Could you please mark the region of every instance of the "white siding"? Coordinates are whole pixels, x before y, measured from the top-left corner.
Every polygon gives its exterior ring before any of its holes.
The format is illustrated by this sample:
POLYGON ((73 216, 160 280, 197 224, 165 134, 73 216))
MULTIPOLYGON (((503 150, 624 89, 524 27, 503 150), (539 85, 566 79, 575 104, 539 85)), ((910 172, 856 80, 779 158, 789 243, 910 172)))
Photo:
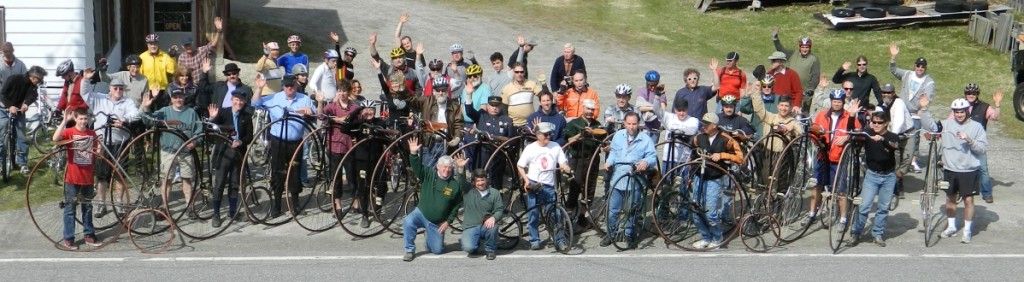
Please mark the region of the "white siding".
MULTIPOLYGON (((28 65, 40 65, 50 73, 45 82, 49 88, 62 86, 62 80, 53 75, 58 64, 64 60, 71 59, 77 70, 95 63, 93 38, 92 1, 86 0, 3 0, 0 4, 5 6, 7 40, 14 44, 16 55, 28 65)), ((59 89, 55 91, 51 90, 47 92, 52 96, 59 93, 59 89)))

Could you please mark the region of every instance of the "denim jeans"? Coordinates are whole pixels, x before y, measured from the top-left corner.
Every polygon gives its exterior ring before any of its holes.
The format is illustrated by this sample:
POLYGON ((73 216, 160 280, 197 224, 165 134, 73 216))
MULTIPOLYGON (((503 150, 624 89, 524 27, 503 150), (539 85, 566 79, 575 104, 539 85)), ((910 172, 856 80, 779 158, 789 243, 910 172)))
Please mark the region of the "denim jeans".
POLYGON ((415 240, 418 229, 423 228, 426 237, 425 244, 429 252, 436 254, 442 254, 444 251, 444 234, 438 232, 439 225, 432 223, 425 218, 420 210, 417 208, 407 215, 403 222, 403 237, 405 241, 405 252, 416 252, 415 240))
POLYGON ((495 221, 495 225, 491 228, 485 228, 482 224, 464 230, 460 240, 462 250, 470 254, 476 253, 480 246, 480 240, 483 240, 484 251, 488 253, 495 252, 498 233, 499 222, 495 221))
MULTIPOLYGON (((719 210, 723 184, 725 178, 721 177, 709 180, 705 180, 698 176, 695 176, 695 187, 693 190, 694 201, 702 205, 705 214, 704 219, 699 218, 694 218, 694 222, 700 234, 705 241, 721 242, 723 238, 723 232, 721 228, 721 220, 719 216, 719 210)), ((696 217, 700 215, 694 215, 696 217)))
POLYGON ((92 206, 91 201, 95 194, 94 186, 90 185, 84 185, 64 184, 64 200, 65 204, 63 210, 63 219, 64 229, 63 236, 65 240, 75 240, 74 236, 76 227, 74 198, 80 196, 78 203, 81 207, 83 231, 87 235, 95 235, 93 223, 92 206))
POLYGON ((980 165, 980 182, 981 192, 982 196, 986 197, 990 197, 992 194, 992 185, 991 180, 989 175, 989 171, 987 159, 987 153, 979 155, 980 165))
POLYGON ((859 235, 865 226, 868 214, 872 208, 874 197, 878 196, 877 206, 872 235, 875 237, 882 237, 889 212, 889 206, 893 197, 893 192, 897 179, 895 173, 881 174, 868 170, 865 175, 860 196, 862 200, 852 229, 854 236, 859 235))
MULTIPOLYGON (((623 210, 624 197, 630 197, 630 204, 625 208, 632 209, 642 209, 641 194, 644 190, 638 185, 634 185, 625 190, 611 189, 609 197, 609 213, 607 216, 607 235, 614 236, 618 231, 618 216, 620 212, 631 212, 628 210, 623 210)), ((626 219, 625 229, 624 232, 627 237, 631 238, 637 235, 634 228, 638 213, 626 219)))
MULTIPOLYGON (((530 237, 529 241, 532 246, 539 245, 541 241, 538 228, 540 221, 540 216, 541 208, 546 211, 552 208, 556 200, 556 194, 553 186, 549 185, 543 185, 540 189, 526 193, 526 209, 529 210, 528 219, 528 230, 530 237), (545 205, 540 208, 533 208, 538 204, 538 200, 545 205)), ((555 238, 555 240, 561 240, 561 238, 555 238)), ((531 180, 531 184, 536 183, 531 180)))
MULTIPOLYGON (((22 114, 14 116, 15 133, 16 137, 15 138, 17 153, 14 163, 20 166, 23 166, 27 164, 27 158, 29 150, 25 134, 26 132, 26 117, 22 114)), ((0 113, 0 130, 4 130, 1 132, 6 132, 8 125, 12 124, 9 113, 5 108, 0 113)), ((6 152, 3 150, 8 140, 0 140, 0 152, 6 152)), ((0 133, 0 137, 4 136, 0 133)))

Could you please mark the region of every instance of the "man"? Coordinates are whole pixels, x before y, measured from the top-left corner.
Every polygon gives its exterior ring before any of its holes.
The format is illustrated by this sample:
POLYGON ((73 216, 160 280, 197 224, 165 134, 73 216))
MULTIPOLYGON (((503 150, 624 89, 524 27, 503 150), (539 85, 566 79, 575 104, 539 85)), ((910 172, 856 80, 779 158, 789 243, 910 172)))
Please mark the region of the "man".
POLYGON ((109 84, 113 79, 118 79, 125 83, 123 91, 123 96, 133 101, 135 105, 140 105, 144 94, 148 96, 149 86, 148 78, 141 74, 140 70, 141 62, 141 58, 135 54, 129 54, 124 60, 125 70, 112 73, 106 71, 107 66, 105 58, 100 59, 100 70, 98 73, 100 80, 109 84))
MULTIPOLYGON (((179 89, 175 89, 170 94, 170 105, 153 111, 152 106, 155 100, 151 95, 144 96, 142 107, 144 113, 150 113, 158 119, 167 122, 178 121, 178 125, 169 126, 184 134, 185 140, 175 135, 169 134, 162 134, 159 139, 160 151, 160 174, 162 181, 162 189, 170 189, 171 182, 175 177, 174 173, 176 170, 180 174, 182 191, 185 202, 189 205, 193 204, 192 199, 193 178, 195 177, 196 169, 192 157, 187 154, 175 157, 176 153, 183 145, 190 151, 196 146, 195 142, 184 143, 186 140, 202 132, 203 128, 200 118, 194 109, 184 105, 184 92, 179 89)), ((188 213, 189 220, 198 218, 197 213, 193 210, 188 213)), ((150 126, 155 125, 151 122, 150 126)))
POLYGON ((662 113, 663 117, 665 121, 664 126, 665 131, 664 138, 668 143, 671 140, 678 141, 673 144, 666 146, 662 153, 662 164, 661 171, 666 172, 677 165, 684 163, 690 160, 690 147, 685 145, 698 133, 699 123, 698 119, 689 115, 688 110, 689 105, 687 100, 680 100, 679 103, 674 104, 672 112, 666 111, 662 113), (670 147, 673 152, 669 153, 670 147))
MULTIPOLYGON (((478 111, 472 109, 470 104, 464 104, 465 112, 469 112, 474 121, 475 127, 471 127, 470 136, 475 135, 479 132, 483 132, 493 140, 495 138, 501 138, 505 139, 510 138, 518 134, 513 127, 513 123, 510 117, 503 113, 502 109, 501 97, 496 96, 492 96, 487 99, 488 103, 482 107, 487 114, 482 114, 478 111)), ((488 171, 491 186, 496 187, 503 188, 502 184, 504 177, 504 169, 496 169, 496 167, 492 167, 491 171, 488 171)), ((479 156, 490 156, 494 153, 489 147, 483 146, 479 156)), ((476 156, 475 148, 471 146, 467 149, 469 155, 476 156)))
POLYGON ((888 207, 892 199, 897 180, 896 170, 896 152, 898 148, 898 137, 896 133, 888 131, 889 115, 884 112, 873 112, 870 116, 870 127, 865 132, 872 136, 864 143, 864 156, 867 170, 864 174, 862 188, 860 196, 861 202, 855 218, 850 240, 847 246, 855 246, 861 241, 860 237, 865 226, 869 212, 875 209, 874 225, 871 234, 875 244, 884 248, 886 244, 883 235, 889 211, 888 207), (872 206, 877 194, 877 209, 872 206))
POLYGON ((425 244, 428 250, 434 254, 442 254, 444 250, 444 235, 449 226, 457 217, 459 208, 462 204, 462 186, 465 180, 465 175, 463 171, 467 162, 466 157, 458 156, 456 160, 449 156, 443 156, 438 160, 435 171, 424 168, 418 154, 420 147, 418 138, 413 137, 408 140, 410 155, 410 161, 413 173, 422 181, 417 207, 407 215, 403 222, 403 236, 405 243, 405 253, 403 260, 407 262, 414 259, 416 246, 414 242, 419 229, 423 228, 426 237, 425 244))
MULTIPOLYGON (((698 85, 700 78, 700 72, 693 68, 684 69, 685 86, 677 91, 673 99, 673 105, 678 104, 682 100, 686 100, 688 105, 687 112, 693 116, 703 116, 704 113, 708 112, 707 107, 707 103, 708 99, 717 98, 717 93, 719 89, 719 76, 712 76, 712 82, 710 86, 702 86, 698 85)), ((718 60, 712 57, 709 67, 713 73, 718 69, 718 60)), ((735 100, 739 100, 739 95, 730 95, 735 100)))
POLYGON ((609 182, 613 184, 608 192, 609 196, 606 235, 599 244, 604 247, 612 244, 614 240, 629 240, 631 249, 636 247, 636 238, 643 230, 634 230, 635 217, 628 218, 623 231, 625 237, 620 237, 618 227, 619 213, 623 211, 623 199, 630 199, 634 202, 630 206, 639 205, 644 190, 639 187, 631 187, 628 181, 619 181, 620 178, 626 177, 632 173, 643 173, 652 165, 657 165, 655 144, 647 134, 640 134, 640 116, 633 111, 625 114, 624 123, 624 129, 616 131, 612 138, 608 155, 603 166, 605 170, 612 173, 609 182))
MULTIPOLYGON (((815 169, 815 176, 816 184, 812 192, 808 217, 801 222, 802 227, 812 223, 816 218, 819 205, 822 199, 821 194, 825 187, 830 186, 833 193, 844 193, 845 187, 831 187, 833 182, 843 149, 849 139, 849 135, 845 131, 861 128, 860 123, 853 114, 859 112, 859 106, 851 105, 850 112, 844 111, 847 93, 841 90, 833 90, 829 95, 831 107, 818 113, 814 116, 811 134, 815 135, 823 144, 823 148, 819 148, 815 169)), ((846 201, 840 201, 840 214, 846 215, 846 201)), ((842 225, 846 224, 848 218, 842 217, 838 223, 842 225)))
MULTIPOLYGON (((876 111, 883 112, 889 117, 887 122, 888 126, 887 131, 894 133, 901 133, 905 132, 913 127, 911 115, 907 108, 906 104, 895 93, 895 88, 891 83, 887 83, 881 87, 882 99, 880 104, 876 107, 876 111)), ((904 195, 903 184, 903 171, 897 173, 897 180, 895 190, 902 200, 904 195)), ((898 140, 898 146, 899 154, 902 155, 906 146, 907 140, 898 140)))
POLYGON ((211 222, 212 227, 219 228, 222 222, 221 216, 221 210, 224 186, 226 185, 228 198, 228 218, 237 219, 238 209, 239 171, 243 162, 242 158, 253 139, 253 116, 252 109, 247 106, 251 93, 246 93, 247 89, 234 89, 231 94, 231 108, 221 108, 214 104, 208 104, 209 120, 216 124, 230 136, 230 144, 218 144, 214 150, 215 182, 210 191, 212 195, 213 216, 211 222))
MULTIPOLYGON (((528 217, 528 228, 530 239, 531 250, 538 250, 543 249, 539 235, 540 213, 542 208, 546 210, 552 208, 556 200, 556 193, 554 189, 557 175, 555 171, 559 170, 563 173, 571 173, 565 154, 561 147, 552 141, 551 137, 554 130, 554 124, 541 122, 536 127, 536 141, 529 144, 524 149, 517 163, 517 168, 519 175, 522 179, 526 193, 526 208, 529 212, 528 217), (540 208, 533 208, 539 204, 544 206, 540 208)), ((566 242, 565 238, 550 233, 557 250, 566 250, 571 242, 566 242)))
MULTIPOLYGON (((423 140, 427 148, 428 152, 424 152, 422 159, 425 161, 424 166, 431 167, 437 160, 442 155, 449 150, 444 149, 447 147, 453 150, 458 147, 463 137, 463 131, 465 124, 462 111, 464 106, 456 101, 449 100, 448 95, 434 95, 429 97, 425 96, 414 97, 414 103, 420 112, 422 120, 430 124, 444 124, 443 131, 447 133, 448 140, 423 140)), ((441 92, 446 92, 448 87, 447 81, 441 76, 432 85, 434 91, 441 92)), ((426 138, 430 136, 440 137, 432 134, 427 134, 421 138, 426 138)))
MULTIPOLYGON (((777 108, 776 112, 771 112, 766 109, 765 103, 765 99, 752 98, 750 99, 754 114, 758 120, 754 125, 760 125, 761 128, 756 130, 764 137, 772 132, 777 132, 791 140, 802 134, 803 130, 798 121, 791 115, 794 102, 787 96, 776 96, 777 100, 776 104, 777 108)), ((786 144, 769 144, 769 148, 774 148, 780 151, 786 144)), ((749 96, 749 93, 757 90, 745 91, 745 96, 749 96)), ((755 83, 754 86, 760 88, 759 83, 755 83)))
POLYGON ((344 80, 351 81, 354 77, 354 68, 353 61, 357 54, 355 47, 346 47, 343 53, 341 49, 339 34, 331 31, 330 36, 335 43, 334 51, 342 55, 340 59, 336 60, 335 69, 336 71, 335 76, 339 81, 344 80))
MULTIPOLYGON (((771 113, 779 113, 779 101, 781 96, 775 94, 773 88, 776 81, 772 75, 766 74, 763 78, 752 85, 758 89, 750 89, 749 92, 759 91, 759 95, 748 94, 741 97, 740 103, 740 113, 752 115, 750 123, 754 128, 756 132, 755 140, 765 136, 771 131, 764 131, 765 122, 755 114, 753 104, 753 99, 761 99, 761 103, 764 107, 765 111, 771 113)), ((773 125, 769 124, 769 130, 773 125)))
MULTIPOLYGON (((241 69, 234 63, 229 63, 224 66, 222 73, 226 78, 226 81, 211 82, 210 79, 209 69, 204 69, 200 76, 200 81, 197 89, 199 93, 198 105, 202 108, 206 108, 209 105, 215 105, 219 108, 229 108, 233 106, 232 93, 236 90, 240 90, 246 94, 253 94, 253 89, 241 82, 240 75, 241 69)), ((247 97, 247 99, 243 99, 243 103, 247 104, 251 97, 247 97)))
POLYGON ((10 42, 4 42, 2 46, 0 46, 0 55, 2 53, 3 61, 0 65, 0 88, 2 88, 6 80, 13 75, 18 74, 25 74, 28 70, 27 66, 19 59, 15 57, 13 44, 10 42))
POLYGON ((574 75, 580 72, 586 72, 586 67, 583 58, 575 54, 575 48, 572 43, 565 43, 563 50, 563 56, 556 58, 550 74, 549 89, 558 90, 555 92, 564 93, 576 85, 574 75))
MULTIPOLYGON (((89 109, 83 98, 84 94, 91 92, 94 86, 88 82, 83 75, 75 71, 73 62, 69 59, 58 65, 55 75, 64 79, 64 85, 56 107, 60 111, 68 110, 72 111, 78 108, 84 108, 89 109)), ((24 107, 36 101, 35 98, 30 101, 25 101, 24 107)))
POLYGON ((525 67, 520 64, 513 65, 513 81, 504 87, 501 92, 502 102, 508 106, 508 114, 512 119, 515 126, 520 127, 525 126, 528 120, 526 119, 535 111, 534 103, 534 99, 541 91, 541 87, 533 81, 526 78, 525 73, 525 67))
POLYGON ((832 77, 832 83, 843 83, 849 80, 852 84, 852 93, 848 94, 850 97, 858 99, 865 102, 870 101, 869 96, 873 90, 876 104, 880 103, 882 98, 879 83, 876 77, 868 72, 868 60, 862 55, 857 57, 856 62, 856 69, 851 72, 849 71, 852 65, 850 61, 844 62, 832 77))
POLYGON ((925 110, 930 102, 925 96, 918 99, 919 110, 917 114, 921 117, 922 128, 933 132, 942 130, 941 146, 943 178, 950 185, 945 191, 947 195, 946 205, 947 227, 939 236, 946 239, 957 235, 956 218, 957 203, 962 200, 964 204, 964 223, 961 243, 967 244, 971 242, 974 211, 974 196, 979 194, 979 182, 982 155, 987 154, 987 134, 983 126, 976 121, 969 118, 968 112, 971 108, 970 102, 963 98, 957 98, 951 103, 952 116, 943 121, 934 121, 929 112, 925 110))
POLYGON ((417 53, 416 62, 417 66, 415 71, 420 85, 424 90, 421 96, 445 95, 452 99, 454 94, 449 92, 450 78, 442 73, 442 69, 444 65, 443 61, 436 59, 431 60, 426 66, 423 65, 424 61, 423 57, 423 45, 421 42, 417 47, 418 52, 417 53), (445 85, 444 92, 435 93, 433 83, 439 78, 445 81, 445 85))
POLYGON ((309 76, 308 69, 307 65, 299 63, 300 64, 295 64, 292 68, 292 72, 294 77, 297 84, 296 91, 300 93, 307 93, 306 89, 309 84, 309 76))
POLYGON ((376 49, 377 33, 371 33, 369 41, 370 45, 370 53, 375 65, 379 64, 378 70, 386 77, 391 77, 397 74, 403 75, 405 88, 417 96, 421 96, 423 89, 418 80, 413 68, 407 64, 405 57, 405 50, 400 47, 396 47, 392 49, 389 55, 391 63, 384 62, 376 49))
MULTIPOLYGON (((198 83, 200 74, 200 69, 202 61, 206 59, 210 59, 210 56, 216 52, 217 46, 224 37, 223 32, 223 25, 221 17, 215 17, 213 22, 216 31, 212 39, 208 44, 195 48, 193 38, 186 36, 181 41, 181 45, 185 52, 181 53, 177 59, 178 64, 187 68, 191 73, 191 77, 194 82, 198 83)), ((172 46, 172 50, 176 50, 178 46, 172 46)))
MULTIPOLYGON (((413 43, 410 36, 402 36, 402 31, 404 24, 408 21, 409 17, 409 12, 404 12, 400 17, 399 22, 396 28, 395 35, 395 43, 401 48, 405 51, 405 55, 406 65, 410 66, 415 68, 415 61, 417 57, 423 53, 413 49, 413 43)), ((423 89, 429 89, 428 87, 423 89)))
POLYGON ((736 107, 739 100, 731 97, 733 96, 727 96, 727 98, 723 98, 721 102, 722 108, 722 113, 719 114, 719 119, 718 126, 726 131, 731 132, 730 136, 738 141, 742 142, 753 138, 755 131, 748 120, 737 112, 736 107))
POLYGON ((626 84, 619 84, 614 91, 616 104, 612 107, 607 108, 604 113, 604 118, 608 131, 613 132, 617 131, 623 127, 625 117, 627 113, 639 113, 635 106, 629 103, 632 94, 632 90, 630 86, 626 84))
MULTIPOLYGON (((291 177, 286 184, 285 179, 289 171, 298 175, 299 165, 289 165, 296 150, 301 149, 297 146, 305 133, 304 122, 292 119, 282 122, 274 123, 269 130, 270 161, 272 173, 270 179, 271 186, 274 191, 273 203, 270 216, 274 218, 281 216, 281 198, 285 189, 289 191, 294 202, 298 202, 298 195, 302 188, 300 177, 291 177)), ((287 74, 282 81, 283 91, 262 98, 259 92, 263 85, 257 85, 257 93, 251 96, 251 102, 254 107, 267 109, 272 122, 285 118, 289 115, 299 115, 306 117, 316 114, 316 107, 308 96, 297 91, 298 84, 293 76, 287 74)))
MULTIPOLYGON (((103 112, 108 115, 97 114, 92 126, 99 134, 104 135, 99 141, 113 156, 105 155, 108 159, 115 160, 121 152, 123 146, 134 137, 128 129, 129 123, 139 120, 139 107, 130 99, 124 97, 126 85, 125 81, 115 78, 109 84, 109 94, 89 93, 85 100, 91 110, 97 113, 103 112), (101 128, 112 126, 109 132, 104 132, 101 128), (109 115, 113 115, 113 121, 109 115)), ((97 196, 101 199, 110 199, 106 197, 111 176, 114 169, 105 162, 99 161, 95 163, 97 196)), ((94 214, 98 218, 103 217, 108 211, 105 204, 94 214)), ((123 195, 121 185, 116 185, 114 195, 123 195)), ((115 203, 122 204, 127 199, 120 197, 113 197, 115 203)))
MULTIPOLYGON (((370 227, 369 217, 371 208, 370 203, 377 202, 376 199, 371 202, 370 193, 371 186, 369 182, 377 161, 383 156, 386 144, 385 142, 369 142, 366 146, 349 153, 353 154, 351 164, 345 164, 345 170, 352 170, 351 174, 346 172, 351 187, 354 191, 355 196, 352 205, 352 212, 361 215, 360 227, 365 229, 370 227)), ((388 120, 376 117, 376 105, 368 100, 363 102, 360 108, 354 112, 359 114, 346 123, 342 123, 342 131, 356 139, 352 142, 356 142, 379 136, 385 135, 377 129, 386 128, 388 120)), ((375 189, 375 198, 383 199, 386 194, 386 189, 382 189, 382 183, 378 183, 375 189)))
POLYGON ((505 86, 512 82, 513 77, 511 71, 514 66, 505 68, 503 55, 499 52, 495 52, 490 57, 491 65, 495 72, 495 74, 489 79, 488 83, 493 93, 501 93, 505 86))
POLYGON ((301 39, 298 35, 293 34, 287 38, 287 42, 290 52, 283 55, 276 59, 276 64, 279 66, 284 67, 286 74, 294 74, 294 65, 301 64, 305 66, 309 66, 308 56, 306 54, 299 52, 299 48, 302 44, 301 39))
POLYGON ((545 88, 540 93, 540 107, 526 119, 530 122, 526 125, 532 130, 535 129, 537 124, 544 122, 552 123, 555 127, 555 130, 552 134, 552 139, 561 146, 567 143, 566 137, 563 133, 566 127, 566 119, 555 109, 553 94, 545 88))
MULTIPOLYGON (((804 91, 803 96, 809 96, 808 91, 815 88, 817 78, 821 76, 820 65, 819 59, 812 53, 812 40, 808 37, 804 37, 798 40, 798 52, 785 49, 781 43, 778 36, 778 28, 773 28, 772 33, 772 40, 776 51, 782 52, 786 55, 788 66, 797 73, 800 78, 801 86, 804 91)), ((809 100, 803 100, 802 104, 798 105, 802 111, 807 112, 809 100)))
MULTIPOLYGON (((693 220, 703 240, 694 242, 692 246, 699 249, 714 249, 720 247, 723 239, 722 220, 719 209, 725 190, 729 188, 727 178, 720 170, 709 169, 699 172, 695 175, 693 194, 694 201, 701 204, 704 209, 704 220, 698 219, 693 220)), ((710 156, 710 160, 723 167, 728 167, 727 162, 743 165, 743 154, 738 142, 718 129, 718 116, 707 112, 702 119, 702 132, 693 141, 693 147, 704 150, 710 156)), ((696 213, 692 216, 701 216, 696 213)))
POLYGON ((463 250, 470 255, 478 251, 481 239, 483 240, 483 246, 487 260, 495 260, 495 255, 499 224, 503 215, 504 204, 498 190, 487 185, 487 175, 482 168, 473 171, 472 184, 475 189, 468 189, 463 192, 463 222, 462 227, 463 231, 460 243, 463 250))
POLYGON ((747 85, 747 77, 745 73, 738 68, 738 61, 740 57, 737 52, 729 52, 726 57, 726 65, 714 71, 714 73, 720 86, 718 90, 718 98, 721 99, 728 94, 739 98, 741 90, 747 85))
POLYGON ((337 89, 337 83, 340 77, 337 77, 338 69, 339 52, 333 49, 329 49, 323 53, 324 63, 319 65, 314 71, 310 79, 310 87, 318 108, 322 108, 323 105, 334 100, 337 89))
MULTIPOLYGON (((494 95, 489 87, 483 86, 482 69, 479 65, 474 64, 466 68, 466 72, 465 84, 461 92, 454 92, 455 90, 453 86, 451 89, 452 93, 460 93, 460 98, 463 103, 471 103, 473 112, 479 111, 485 103, 490 103, 490 97, 494 95)), ((470 115, 469 110, 463 111, 465 120, 467 125, 474 122, 470 115)), ((502 97, 494 96, 500 98, 502 97)))
POLYGON ((771 64, 771 69, 767 72, 775 78, 774 93, 781 96, 789 96, 793 106, 793 112, 798 115, 801 113, 801 109, 803 94, 802 83, 798 73, 785 65, 787 59, 784 53, 777 51, 768 57, 771 64))
MULTIPOLYGON (((909 110, 912 114, 913 124, 915 130, 921 128, 921 121, 918 112, 923 109, 918 107, 917 101, 922 97, 926 97, 930 103, 935 92, 935 82, 931 76, 926 73, 927 69, 927 62, 924 57, 919 57, 915 62, 915 66, 914 70, 904 70, 896 66, 896 58, 899 53, 899 49, 895 42, 891 42, 889 47, 890 55, 889 69, 896 79, 901 81, 901 86, 899 92, 899 96, 903 98, 909 110)), ((920 138, 920 134, 913 134, 909 141, 911 148, 911 164, 914 171, 918 172, 922 171, 916 161, 919 152, 920 138)))
MULTIPOLYGON (((593 100, 587 99, 583 101, 584 107, 584 112, 582 116, 567 123, 561 135, 568 138, 570 143, 581 138, 582 141, 569 146, 566 151, 571 169, 582 173, 574 174, 574 181, 569 182, 569 193, 565 204, 567 210, 576 210, 581 200, 587 203, 594 197, 596 186, 596 181, 598 174, 598 162, 591 163, 591 159, 605 135, 599 136, 594 134, 593 130, 602 128, 600 122, 592 117, 597 106, 593 100), (585 193, 581 199, 580 193, 585 193), (585 173, 589 171, 594 173, 585 173)), ((578 224, 585 227, 587 219, 580 217, 578 224)), ((544 99, 542 95, 542 107, 544 99)))
MULTIPOLYGON (((994 94, 993 99, 993 107, 979 99, 980 93, 980 89, 976 83, 970 83, 965 87, 964 94, 964 98, 972 105, 968 112, 970 118, 975 121, 981 124, 983 128, 987 131, 987 123, 991 120, 998 120, 1000 112, 999 109, 1003 97, 1003 93, 997 90, 994 94)), ((978 155, 980 162, 980 169, 981 193, 983 198, 986 203, 993 203, 992 186, 990 178, 986 153, 978 155)))
MULTIPOLYGON (((463 57, 463 45, 456 43, 449 48, 451 55, 451 60, 448 64, 447 68, 444 69, 445 76, 449 77, 451 81, 450 82, 452 93, 461 93, 464 87, 466 87, 467 81, 466 81, 469 74, 468 68, 472 65, 470 63, 465 61, 463 57)), ((472 64, 477 65, 474 61, 472 64)), ((482 75, 482 68, 480 72, 482 75)))
MULTIPOLYGON (((636 102, 638 107, 645 119, 645 125, 651 129, 658 129, 662 127, 661 115, 663 110, 668 108, 667 101, 667 97, 664 90, 664 84, 660 84, 660 74, 654 70, 650 70, 645 75, 645 87, 641 88, 637 91, 638 95, 636 102)), ((656 136, 652 136, 656 143, 659 138, 656 136)))
POLYGON ((263 54, 257 62, 255 66, 257 72, 263 76, 267 82, 266 86, 261 92, 269 95, 281 89, 281 79, 285 72, 276 62, 280 55, 279 44, 276 42, 269 42, 264 44, 263 54))
POLYGON ((159 37, 155 33, 145 36, 147 50, 139 55, 141 60, 140 68, 142 75, 148 79, 149 89, 157 88, 159 92, 154 99, 153 104, 155 108, 162 108, 168 105, 169 99, 165 90, 170 82, 169 75, 173 75, 177 67, 177 63, 174 57, 165 52, 162 52, 159 48, 159 37))
POLYGON ((589 88, 585 71, 578 71, 572 76, 573 87, 567 91, 562 91, 556 95, 558 107, 560 111, 564 111, 566 119, 569 120, 580 117, 583 111, 582 100, 589 99, 595 101, 597 107, 594 112, 595 116, 600 112, 600 101, 595 90, 589 88))
MULTIPOLYGON (((44 69, 38 66, 34 66, 25 73, 14 74, 6 78, 0 91, 0 102, 6 107, 0 114, 9 118, 0 120, 0 130, 5 130, 9 126, 15 126, 17 150, 21 153, 17 154, 15 162, 21 166, 21 172, 26 175, 30 172, 27 165, 28 145, 24 136, 26 119, 24 114, 28 109, 28 105, 33 103, 38 99, 39 85, 42 84, 47 73, 44 69)), ((6 144, 0 144, 0 148, 4 148, 6 144)))

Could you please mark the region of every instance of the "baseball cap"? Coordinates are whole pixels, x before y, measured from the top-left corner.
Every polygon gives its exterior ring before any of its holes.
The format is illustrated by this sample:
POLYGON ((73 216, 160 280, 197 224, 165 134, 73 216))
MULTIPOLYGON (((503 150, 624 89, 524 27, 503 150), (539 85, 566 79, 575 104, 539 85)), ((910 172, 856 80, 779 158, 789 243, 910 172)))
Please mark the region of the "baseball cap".
POLYGON ((171 90, 170 95, 171 97, 176 96, 182 96, 184 95, 184 91, 182 89, 178 88, 171 90))
POLYGON ((733 52, 729 52, 726 57, 727 62, 728 61, 732 61, 739 60, 740 57, 738 53, 734 51, 733 52))
POLYGON ((782 52, 778 51, 774 51, 768 58, 768 60, 787 60, 786 55, 782 52))
POLYGON ((538 133, 545 134, 552 133, 550 132, 554 131, 555 125, 549 122, 542 122, 537 124, 536 129, 538 133))
POLYGON ((122 80, 117 78, 113 78, 109 84, 111 86, 124 86, 127 84, 122 80))
POLYGON ((492 96, 488 98, 488 104, 492 106, 498 106, 502 105, 502 97, 498 96, 492 96))
POLYGON ((880 90, 883 92, 895 92, 895 88, 893 84, 889 83, 887 83, 883 85, 880 90))
POLYGON ((249 97, 248 96, 249 92, 247 90, 243 89, 236 89, 231 92, 232 97, 236 97, 241 99, 245 99, 249 97))
POLYGON ((293 75, 285 75, 282 79, 282 85, 284 86, 289 85, 293 85, 296 83, 295 76, 293 75))
POLYGON ((584 99, 583 101, 583 105, 585 108, 592 109, 596 109, 596 103, 594 100, 590 99, 584 99))
POLYGON ((193 38, 189 37, 185 37, 181 39, 181 45, 185 45, 192 44, 194 43, 193 38))
POLYGON ((707 123, 716 123, 716 125, 719 121, 717 114, 711 113, 705 113, 702 119, 702 122, 707 123))
POLYGON ((915 61, 915 65, 923 66, 927 66, 927 62, 925 58, 924 57, 920 57, 915 61))

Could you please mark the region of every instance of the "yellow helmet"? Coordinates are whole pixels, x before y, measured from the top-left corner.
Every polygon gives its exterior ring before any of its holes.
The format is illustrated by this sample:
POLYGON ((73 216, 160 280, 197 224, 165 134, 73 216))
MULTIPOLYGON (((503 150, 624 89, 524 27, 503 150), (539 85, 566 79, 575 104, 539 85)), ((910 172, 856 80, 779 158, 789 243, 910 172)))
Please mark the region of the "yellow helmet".
POLYGON ((391 50, 390 55, 391 58, 395 58, 404 57, 406 53, 405 54, 405 50, 400 47, 396 47, 391 50))
POLYGON ((475 64, 473 64, 466 68, 466 75, 469 76, 482 74, 482 69, 479 65, 475 64))

